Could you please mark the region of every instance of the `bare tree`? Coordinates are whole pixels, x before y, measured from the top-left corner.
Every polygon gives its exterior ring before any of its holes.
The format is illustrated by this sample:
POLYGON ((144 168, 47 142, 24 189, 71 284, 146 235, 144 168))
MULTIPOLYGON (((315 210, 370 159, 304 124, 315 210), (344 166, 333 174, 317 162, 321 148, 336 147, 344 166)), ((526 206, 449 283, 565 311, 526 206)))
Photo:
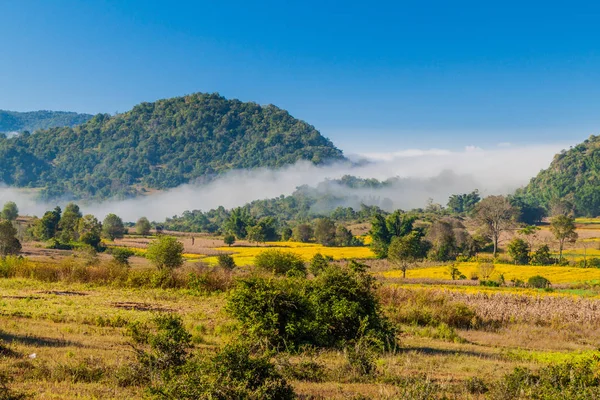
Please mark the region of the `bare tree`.
POLYGON ((506 197, 502 196, 488 196, 476 205, 475 210, 475 219, 486 231, 492 239, 494 247, 493 252, 494 258, 497 253, 499 237, 503 231, 511 228, 514 224, 514 218, 516 215, 516 208, 512 206, 506 197))

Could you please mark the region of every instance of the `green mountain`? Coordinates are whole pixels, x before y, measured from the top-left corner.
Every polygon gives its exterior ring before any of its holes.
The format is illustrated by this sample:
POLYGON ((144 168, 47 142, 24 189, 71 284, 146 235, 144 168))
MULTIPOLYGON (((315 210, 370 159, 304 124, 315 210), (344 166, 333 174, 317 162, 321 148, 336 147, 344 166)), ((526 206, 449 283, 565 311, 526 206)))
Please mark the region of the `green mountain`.
POLYGON ((87 122, 72 128, 68 127, 56 128, 0 139, 0 180, 9 185, 40 188, 43 199, 69 195, 75 198, 100 199, 111 197, 129 197, 151 189, 165 189, 196 180, 206 180, 231 169, 266 167, 278 167, 304 159, 319 164, 332 160, 345 160, 342 152, 312 126, 294 118, 286 111, 271 105, 266 106, 226 99, 216 94, 195 94, 187 96, 140 104, 128 112, 114 116, 98 114, 87 122))
POLYGON ((548 209, 551 205, 559 200, 573 208, 576 214, 582 216, 600 216, 600 136, 591 136, 586 141, 568 150, 564 150, 555 156, 548 169, 542 171, 524 188, 519 190, 517 194, 538 203, 548 209))
POLYGON ((28 131, 32 132, 36 130, 58 127, 72 127, 83 123, 91 119, 94 116, 87 114, 81 114, 72 112, 50 111, 19 112, 0 110, 0 133, 6 133, 28 131))

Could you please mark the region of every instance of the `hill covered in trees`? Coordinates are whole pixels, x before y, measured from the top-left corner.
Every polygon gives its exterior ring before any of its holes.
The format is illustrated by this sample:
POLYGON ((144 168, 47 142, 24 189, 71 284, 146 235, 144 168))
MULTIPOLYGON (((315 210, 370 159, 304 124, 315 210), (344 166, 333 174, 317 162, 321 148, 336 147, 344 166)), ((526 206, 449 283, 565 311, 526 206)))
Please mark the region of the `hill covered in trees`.
POLYGON ((74 127, 53 128, 11 138, 0 138, 0 181, 13 186, 42 188, 41 195, 44 199, 68 195, 76 198, 99 199, 111 197, 129 197, 150 189, 166 189, 196 180, 206 180, 230 169, 266 167, 279 167, 302 159, 318 164, 333 160, 345 160, 342 152, 312 126, 294 118, 286 111, 272 105, 265 106, 226 99, 217 94, 199 94, 139 104, 128 112, 114 116, 99 114, 84 124, 74 127))
POLYGON ((0 110, 0 133, 5 133, 29 131, 31 132, 42 129, 47 129, 57 127, 72 127, 86 122, 94 116, 87 114, 81 114, 73 112, 53 111, 16 112, 12 111, 0 110))
POLYGON ((524 188, 519 190, 517 194, 536 202, 550 211, 554 208, 568 209, 577 215, 586 216, 600 216, 600 136, 592 136, 582 143, 568 150, 564 150, 555 156, 548 169, 542 171, 524 188))

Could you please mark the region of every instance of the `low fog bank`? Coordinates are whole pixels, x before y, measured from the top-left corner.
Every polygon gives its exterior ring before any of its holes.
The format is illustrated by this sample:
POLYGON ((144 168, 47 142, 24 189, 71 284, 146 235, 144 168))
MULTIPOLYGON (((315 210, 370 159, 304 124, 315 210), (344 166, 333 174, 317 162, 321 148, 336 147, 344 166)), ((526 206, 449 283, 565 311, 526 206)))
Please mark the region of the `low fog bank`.
MULTIPOLYGON (((100 203, 87 204, 82 201, 78 201, 84 213, 92 213, 100 218, 111 212, 120 215, 124 220, 133 221, 142 216, 157 221, 180 214, 184 211, 197 209, 205 211, 222 205, 226 208, 240 206, 254 200, 271 198, 290 194, 300 185, 315 186, 327 179, 338 179, 345 175, 382 180, 399 177, 393 185, 378 189, 351 189, 341 186, 327 185, 336 194, 360 199, 372 204, 377 204, 388 198, 387 207, 407 209, 425 206, 429 198, 444 205, 451 194, 469 192, 478 188, 483 195, 512 193, 516 188, 524 185, 542 169, 547 168, 554 155, 566 146, 562 143, 523 147, 505 147, 488 150, 470 147, 463 151, 431 150, 413 150, 391 153, 364 154, 359 158, 370 161, 356 166, 337 164, 319 167, 307 162, 302 162, 276 170, 264 169, 232 171, 205 185, 186 184, 162 193, 120 201, 110 200, 100 203)), ((44 211, 54 208, 56 204, 46 204, 34 201, 34 193, 0 186, 0 202, 15 201, 23 214, 42 216, 44 211)), ((67 202, 58 202, 62 207, 67 202)))

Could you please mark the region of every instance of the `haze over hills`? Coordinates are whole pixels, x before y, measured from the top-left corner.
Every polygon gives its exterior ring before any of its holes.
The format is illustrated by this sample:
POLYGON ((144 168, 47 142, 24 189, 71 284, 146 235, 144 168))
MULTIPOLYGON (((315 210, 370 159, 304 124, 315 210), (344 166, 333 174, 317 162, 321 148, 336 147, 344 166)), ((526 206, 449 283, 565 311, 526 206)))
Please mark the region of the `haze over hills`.
POLYGON ((267 167, 277 168, 303 159, 316 164, 345 160, 342 152, 312 126, 294 118, 286 111, 272 105, 265 106, 227 99, 217 94, 197 94, 140 104, 128 112, 114 116, 99 114, 79 126, 54 128, 6 139, 0 139, 0 181, 10 186, 40 188, 42 198, 71 197, 81 199, 102 199, 116 197, 130 197, 151 189, 164 189, 195 181, 206 181, 228 170, 267 167))
POLYGON ((36 130, 58 127, 72 127, 84 123, 91 119, 94 115, 86 114, 82 114, 73 112, 55 111, 44 111, 20 112, 0 110, 0 133, 8 133, 28 131, 32 132, 36 130))
POLYGON ((600 216, 600 136, 592 135, 582 143, 556 154, 552 162, 548 168, 540 172, 536 177, 532 178, 529 184, 518 192, 548 208, 553 201, 560 200, 566 201, 577 215, 590 216, 600 216))

